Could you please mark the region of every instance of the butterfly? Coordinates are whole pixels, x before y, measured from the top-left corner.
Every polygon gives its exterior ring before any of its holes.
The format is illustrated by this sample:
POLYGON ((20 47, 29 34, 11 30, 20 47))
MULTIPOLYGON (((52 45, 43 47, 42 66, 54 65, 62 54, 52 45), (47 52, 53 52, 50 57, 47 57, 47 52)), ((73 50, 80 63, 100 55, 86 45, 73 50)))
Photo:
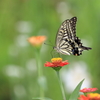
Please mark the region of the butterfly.
POLYGON ((89 50, 93 48, 83 46, 80 39, 77 37, 76 36, 76 27, 77 17, 73 17, 70 19, 68 19, 63 22, 60 27, 56 36, 56 46, 54 48, 57 52, 65 55, 72 55, 70 54, 77 56, 78 56, 82 55, 82 51, 87 50, 89 50))

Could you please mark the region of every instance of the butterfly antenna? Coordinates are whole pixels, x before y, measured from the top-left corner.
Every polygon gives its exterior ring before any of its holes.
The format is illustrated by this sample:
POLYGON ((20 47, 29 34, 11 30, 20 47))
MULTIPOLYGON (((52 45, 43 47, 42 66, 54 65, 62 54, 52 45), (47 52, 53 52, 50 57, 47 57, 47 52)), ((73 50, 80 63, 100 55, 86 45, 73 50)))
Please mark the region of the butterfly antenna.
POLYGON ((55 46, 51 44, 54 44, 49 40, 48 42, 50 43, 45 43, 43 44, 48 45, 53 47, 55 46))
POLYGON ((44 42, 45 45, 48 45, 54 47, 52 46, 54 45, 50 44, 44 42))

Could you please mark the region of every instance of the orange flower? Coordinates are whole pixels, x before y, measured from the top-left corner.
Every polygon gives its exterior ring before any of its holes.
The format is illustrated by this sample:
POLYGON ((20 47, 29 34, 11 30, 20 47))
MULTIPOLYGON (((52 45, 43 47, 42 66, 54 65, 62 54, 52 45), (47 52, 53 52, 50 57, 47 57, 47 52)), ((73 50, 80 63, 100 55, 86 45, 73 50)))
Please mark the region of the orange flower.
POLYGON ((34 46, 39 46, 46 40, 46 36, 33 36, 29 38, 28 37, 28 42, 34 46))
POLYGON ((62 62, 62 58, 53 58, 52 57, 51 62, 47 62, 44 64, 46 68, 47 67, 61 67, 69 64, 67 60, 63 61, 62 62))
POLYGON ((80 92, 86 93, 87 92, 93 92, 99 89, 95 88, 83 88, 85 89, 81 89, 80 92))
POLYGON ((87 96, 89 99, 90 100, 100 100, 100 94, 96 93, 91 93, 87 94, 87 96))
POLYGON ((81 96, 77 99, 80 100, 90 100, 89 97, 83 96, 85 95, 79 95, 81 96))

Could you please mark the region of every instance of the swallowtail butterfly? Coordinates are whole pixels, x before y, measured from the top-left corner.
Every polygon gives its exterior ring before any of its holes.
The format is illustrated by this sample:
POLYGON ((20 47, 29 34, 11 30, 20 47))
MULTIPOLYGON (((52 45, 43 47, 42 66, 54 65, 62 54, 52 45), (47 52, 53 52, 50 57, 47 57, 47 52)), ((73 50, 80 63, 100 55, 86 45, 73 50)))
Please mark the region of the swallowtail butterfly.
POLYGON ((58 31, 56 38, 56 46, 53 48, 58 52, 62 54, 67 55, 73 54, 72 55, 78 56, 82 54, 82 51, 87 50, 89 50, 93 48, 83 46, 80 39, 77 37, 76 36, 76 25, 77 17, 73 17, 73 18, 65 20, 61 25, 58 31))

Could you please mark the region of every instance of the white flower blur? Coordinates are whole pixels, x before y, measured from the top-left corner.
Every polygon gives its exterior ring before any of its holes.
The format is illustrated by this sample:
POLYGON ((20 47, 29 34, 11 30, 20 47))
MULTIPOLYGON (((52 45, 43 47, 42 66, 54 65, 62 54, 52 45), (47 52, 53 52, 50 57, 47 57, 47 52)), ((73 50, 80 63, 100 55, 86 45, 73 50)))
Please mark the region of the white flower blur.
POLYGON ((66 88, 66 91, 70 93, 72 92, 79 83, 81 81, 84 79, 85 79, 81 87, 81 88, 90 87, 91 87, 91 80, 90 75, 88 70, 87 72, 87 66, 85 62, 80 61, 80 62, 75 63, 68 65, 70 66, 69 69, 65 70, 62 70, 62 79, 66 88))

